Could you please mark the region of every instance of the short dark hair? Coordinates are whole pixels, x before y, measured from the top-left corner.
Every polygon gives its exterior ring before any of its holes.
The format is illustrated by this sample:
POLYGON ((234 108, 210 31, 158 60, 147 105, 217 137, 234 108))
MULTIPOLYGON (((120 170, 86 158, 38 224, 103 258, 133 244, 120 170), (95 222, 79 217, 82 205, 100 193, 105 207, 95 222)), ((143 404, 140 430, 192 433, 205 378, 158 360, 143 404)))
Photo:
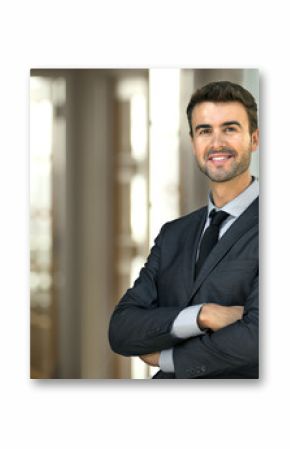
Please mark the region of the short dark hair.
POLYGON ((186 110, 190 131, 191 138, 193 136, 192 123, 192 111, 197 104, 208 101, 211 102, 232 102, 236 101, 241 103, 245 107, 249 121, 249 129, 251 134, 258 128, 257 105, 255 100, 251 93, 240 85, 227 81, 220 81, 216 82, 212 82, 197 90, 192 96, 186 110))

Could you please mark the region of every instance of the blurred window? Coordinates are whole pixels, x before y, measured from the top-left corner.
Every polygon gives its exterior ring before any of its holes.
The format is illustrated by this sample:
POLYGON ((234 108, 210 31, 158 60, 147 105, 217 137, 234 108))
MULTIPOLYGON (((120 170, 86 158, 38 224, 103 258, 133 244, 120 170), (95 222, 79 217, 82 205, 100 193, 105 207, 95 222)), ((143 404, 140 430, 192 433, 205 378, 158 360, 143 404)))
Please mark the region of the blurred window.
POLYGON ((30 337, 31 347, 31 378, 45 378, 53 376, 55 364, 54 333, 55 329, 53 304, 53 268, 54 264, 53 241, 53 162, 53 151, 59 134, 64 134, 61 141, 64 141, 65 133, 64 129, 58 129, 58 108, 63 102, 65 98, 65 82, 61 79, 54 80, 47 78, 32 76, 30 80, 30 272, 31 278, 30 282, 31 302, 31 333, 30 337))

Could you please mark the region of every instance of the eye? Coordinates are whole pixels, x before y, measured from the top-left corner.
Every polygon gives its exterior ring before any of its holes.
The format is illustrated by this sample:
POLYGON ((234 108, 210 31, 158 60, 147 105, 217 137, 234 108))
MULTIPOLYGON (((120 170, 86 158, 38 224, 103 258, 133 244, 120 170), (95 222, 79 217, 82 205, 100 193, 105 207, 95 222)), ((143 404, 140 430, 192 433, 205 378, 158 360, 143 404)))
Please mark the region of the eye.
POLYGON ((225 131, 229 133, 235 132, 238 130, 236 128, 232 126, 229 126, 225 128, 225 131))
POLYGON ((209 128, 202 128, 201 130, 200 128, 199 134, 202 135, 210 134, 211 133, 211 129, 209 128))

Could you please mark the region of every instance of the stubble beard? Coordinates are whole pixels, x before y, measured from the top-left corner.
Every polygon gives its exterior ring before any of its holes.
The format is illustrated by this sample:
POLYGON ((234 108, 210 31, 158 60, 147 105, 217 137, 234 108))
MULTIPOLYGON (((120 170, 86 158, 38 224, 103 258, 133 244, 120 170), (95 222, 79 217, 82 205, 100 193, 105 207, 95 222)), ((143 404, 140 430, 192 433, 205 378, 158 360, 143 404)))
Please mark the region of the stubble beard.
POLYGON ((205 161, 203 165, 196 159, 199 168, 201 172, 205 174, 211 181, 216 182, 225 182, 233 179, 238 176, 247 171, 250 165, 252 152, 249 147, 248 151, 243 154, 238 161, 236 155, 231 161, 231 166, 227 169, 220 167, 216 167, 210 168, 205 161))

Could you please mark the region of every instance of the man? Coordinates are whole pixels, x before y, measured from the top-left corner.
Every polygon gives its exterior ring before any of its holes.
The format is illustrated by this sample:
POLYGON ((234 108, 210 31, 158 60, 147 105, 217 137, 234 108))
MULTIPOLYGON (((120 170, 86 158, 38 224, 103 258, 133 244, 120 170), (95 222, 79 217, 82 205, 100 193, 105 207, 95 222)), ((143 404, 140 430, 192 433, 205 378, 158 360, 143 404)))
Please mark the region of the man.
POLYGON ((139 356, 148 365, 161 367, 154 378, 258 378, 258 182, 250 174, 249 168, 252 152, 257 149, 259 140, 256 103, 252 95, 240 85, 225 81, 208 84, 192 95, 187 110, 193 153, 200 170, 211 180, 208 206, 164 225, 156 239, 147 261, 133 287, 126 292, 112 315, 109 331, 110 344, 114 351, 125 356, 139 356))

